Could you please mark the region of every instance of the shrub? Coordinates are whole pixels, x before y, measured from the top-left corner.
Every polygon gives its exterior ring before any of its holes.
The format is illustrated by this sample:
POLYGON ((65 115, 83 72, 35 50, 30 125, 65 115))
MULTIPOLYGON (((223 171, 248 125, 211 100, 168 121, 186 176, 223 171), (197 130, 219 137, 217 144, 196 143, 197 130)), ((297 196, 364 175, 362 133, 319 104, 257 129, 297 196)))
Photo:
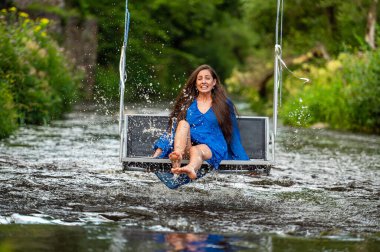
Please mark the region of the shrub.
MULTIPOLYGON (((23 12, 17 12, 16 8, 13 7, 6 10, 1 10, 0 19, 0 76, 1 88, 8 91, 2 95, 7 98, 0 105, 14 108, 11 110, 3 110, 8 112, 2 113, 0 119, 7 118, 14 121, 11 125, 27 123, 38 124, 46 123, 55 118, 59 117, 70 108, 77 95, 77 86, 79 75, 74 73, 74 71, 64 56, 62 51, 57 44, 47 33, 46 29, 49 23, 49 19, 43 18, 34 21, 28 18, 28 14, 23 12), (17 111, 16 117, 11 111, 17 111)), ((2 137, 10 133, 9 129, 0 128, 2 137)))
POLYGON ((17 125, 16 121, 17 115, 15 107, 13 102, 12 95, 8 87, 7 83, 6 83, 1 80, 0 81, 0 134, 0 138, 6 137, 7 136, 13 132, 17 127, 17 125))
POLYGON ((298 71, 298 75, 307 75, 312 79, 312 83, 302 87, 296 84, 290 77, 283 83, 288 97, 281 111, 281 116, 284 120, 284 124, 289 124, 295 126, 308 126, 318 122, 323 122, 328 124, 331 128, 366 132, 373 133, 379 133, 380 125, 380 89, 379 83, 380 71, 380 67, 378 63, 380 59, 380 50, 363 52, 354 54, 341 53, 337 59, 329 61, 323 67, 319 67, 304 65, 303 69, 298 71))

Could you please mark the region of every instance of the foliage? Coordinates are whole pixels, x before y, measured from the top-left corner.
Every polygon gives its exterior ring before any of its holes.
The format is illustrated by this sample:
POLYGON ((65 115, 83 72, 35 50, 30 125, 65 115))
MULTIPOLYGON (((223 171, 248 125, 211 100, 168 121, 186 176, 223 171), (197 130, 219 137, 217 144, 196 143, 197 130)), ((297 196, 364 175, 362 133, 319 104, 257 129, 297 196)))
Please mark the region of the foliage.
POLYGON ((2 111, 1 120, 8 120, 7 127, 3 126, 0 130, 2 136, 8 135, 17 123, 29 123, 36 124, 47 123, 52 119, 60 117, 64 111, 69 109, 76 96, 77 84, 77 75, 73 74, 73 70, 68 64, 61 50, 58 46, 49 36, 46 31, 49 21, 48 19, 44 18, 34 21, 30 19, 27 13, 21 12, 17 12, 16 8, 10 8, 1 10, 0 21, 0 81, 2 93, 2 111))
POLYGON ((378 84, 380 80, 380 67, 378 63, 380 59, 380 50, 354 54, 341 53, 336 60, 328 61, 324 67, 316 67, 312 65, 304 65, 302 70, 298 70, 298 74, 308 74, 312 80, 312 84, 303 86, 295 85, 295 82, 288 78, 284 84, 284 88, 288 94, 292 94, 283 106, 281 114, 286 124, 298 126, 308 126, 320 122, 327 122, 331 128, 378 133, 380 128, 380 107, 376 105, 380 103, 380 87, 378 84))
MULTIPOLYGON (((283 45, 286 49, 284 53, 296 55, 304 53, 319 44, 323 44, 329 53, 335 55, 344 50, 353 51, 361 45, 360 41, 357 37, 364 37, 365 33, 367 13, 372 0, 357 0, 353 1, 335 0, 317 0, 313 1, 293 0, 286 0, 284 6, 283 23, 283 45)), ((244 17, 247 22, 252 24, 252 28, 261 38, 256 45, 256 47, 264 50, 270 45, 274 44, 275 39, 276 11, 276 1, 247 0, 243 0, 245 13, 244 17)), ((271 52, 274 47, 269 47, 270 53, 266 55, 271 56, 271 52)))
MULTIPOLYGON (((330 0, 305 1, 297 0, 286 0, 284 8, 283 45, 283 59, 288 62, 311 51, 317 46, 322 45, 327 50, 323 58, 316 55, 304 63, 294 63, 290 66, 298 75, 312 79, 312 85, 304 86, 284 69, 284 87, 282 91, 282 102, 283 106, 280 110, 284 123, 296 126, 308 126, 320 122, 326 123, 332 128, 379 133, 379 111, 378 106, 374 105, 379 103, 378 79, 380 74, 375 63, 379 55, 378 51, 371 52, 364 39, 366 31, 366 19, 372 0, 354 0, 356 1, 330 0)), ((273 81, 270 77, 266 82, 262 82, 263 76, 269 76, 268 73, 273 72, 273 48, 275 40, 276 1, 243 0, 244 12, 243 18, 250 23, 259 40, 254 43, 255 53, 248 58, 245 68, 241 69, 236 68, 226 82, 230 92, 236 93, 246 98, 257 113, 272 115, 272 99, 273 81)))
MULTIPOLYGON (((184 82, 189 73, 199 64, 206 63, 214 66, 223 79, 229 76, 233 67, 243 63, 251 48, 252 34, 250 27, 241 20, 242 8, 239 0, 183 1, 141 0, 137 1, 129 1, 129 9, 131 16, 127 56, 127 65, 128 79, 127 83, 128 93, 134 99, 140 99, 149 96, 153 98, 166 98, 175 96, 179 88, 184 82)), ((68 0, 69 7, 80 9, 80 12, 96 15, 99 26, 99 44, 98 57, 100 66, 105 68, 104 72, 111 73, 110 68, 117 69, 124 32, 124 21, 125 1, 103 0, 105 1, 68 0)), ((112 84, 117 86, 118 82, 112 84)))
POLYGON ((119 81, 119 73, 116 72, 113 68, 109 67, 108 68, 102 67, 98 67, 96 73, 96 82, 97 84, 95 88, 95 96, 97 97, 101 97, 104 99, 108 101, 113 101, 118 100, 119 96, 119 87, 116 83, 120 82, 119 81))
POLYGON ((12 97, 12 95, 8 87, 7 83, 2 80, 0 80, 0 133, 0 138, 6 137, 7 136, 13 132, 17 127, 16 120, 17 114, 12 97))

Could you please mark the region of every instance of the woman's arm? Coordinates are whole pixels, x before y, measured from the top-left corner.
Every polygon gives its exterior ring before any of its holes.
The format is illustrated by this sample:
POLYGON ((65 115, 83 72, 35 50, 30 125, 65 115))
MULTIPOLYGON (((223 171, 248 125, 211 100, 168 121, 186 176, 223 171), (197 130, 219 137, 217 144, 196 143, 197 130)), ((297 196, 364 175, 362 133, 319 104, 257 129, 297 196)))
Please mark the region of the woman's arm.
POLYGON ((157 148, 154 153, 152 157, 154 158, 159 157, 162 153, 162 149, 161 148, 157 148))

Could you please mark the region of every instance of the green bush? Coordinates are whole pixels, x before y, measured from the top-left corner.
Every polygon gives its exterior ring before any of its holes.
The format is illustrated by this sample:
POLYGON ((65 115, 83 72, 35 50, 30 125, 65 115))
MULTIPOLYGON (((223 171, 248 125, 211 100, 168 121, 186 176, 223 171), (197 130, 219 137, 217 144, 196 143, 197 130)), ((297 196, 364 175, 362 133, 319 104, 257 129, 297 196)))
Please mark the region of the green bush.
POLYGON ((8 87, 7 83, 6 83, 1 80, 0 81, 0 134, 0 138, 6 137, 7 136, 13 132, 17 127, 16 121, 17 115, 15 107, 13 102, 12 95, 8 87))
POLYGON ((376 50, 353 54, 341 53, 336 60, 332 60, 326 63, 324 67, 319 67, 304 65, 302 70, 297 71, 298 75, 310 76, 312 82, 301 87, 294 79, 288 78, 284 83, 284 90, 288 97, 284 103, 280 112, 285 124, 296 126, 308 126, 320 122, 327 123, 329 127, 336 129, 340 129, 373 133, 380 133, 380 98, 380 67, 378 63, 380 59, 380 50, 376 50))
POLYGON ((2 122, 6 117, 9 122, 9 126, 3 126, 8 124, 2 123, 0 127, 0 135, 4 137, 10 133, 18 123, 42 124, 60 116, 69 109, 77 94, 77 86, 79 75, 75 74, 56 42, 48 36, 46 29, 50 20, 43 18, 34 21, 28 18, 28 14, 23 12, 17 12, 16 8, 10 8, 1 10, 0 19, 0 77, 1 89, 7 91, 1 94, 4 98, 1 103, 2 112, 0 118, 2 122))

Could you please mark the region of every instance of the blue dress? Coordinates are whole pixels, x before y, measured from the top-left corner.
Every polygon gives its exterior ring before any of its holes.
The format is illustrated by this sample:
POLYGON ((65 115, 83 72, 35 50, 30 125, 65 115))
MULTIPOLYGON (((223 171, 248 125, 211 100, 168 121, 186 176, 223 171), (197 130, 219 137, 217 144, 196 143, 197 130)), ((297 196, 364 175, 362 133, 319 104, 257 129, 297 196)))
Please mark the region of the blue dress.
MULTIPOLYGON (((231 142, 228 144, 218 123, 216 116, 211 108, 205 113, 200 112, 197 105, 197 100, 194 100, 187 110, 186 119, 190 126, 190 131, 191 141, 193 145, 206 144, 210 149, 212 153, 212 157, 205 161, 211 165, 214 169, 218 169, 219 165, 222 160, 250 160, 244 149, 241 143, 239 130, 235 113, 231 112, 232 127, 233 126, 231 142)), ((171 134, 165 133, 155 142, 154 149, 160 148, 163 150, 159 158, 168 158, 168 155, 173 151, 174 135, 174 127, 171 134)), ((232 102, 228 100, 228 104, 232 109, 232 102)))

